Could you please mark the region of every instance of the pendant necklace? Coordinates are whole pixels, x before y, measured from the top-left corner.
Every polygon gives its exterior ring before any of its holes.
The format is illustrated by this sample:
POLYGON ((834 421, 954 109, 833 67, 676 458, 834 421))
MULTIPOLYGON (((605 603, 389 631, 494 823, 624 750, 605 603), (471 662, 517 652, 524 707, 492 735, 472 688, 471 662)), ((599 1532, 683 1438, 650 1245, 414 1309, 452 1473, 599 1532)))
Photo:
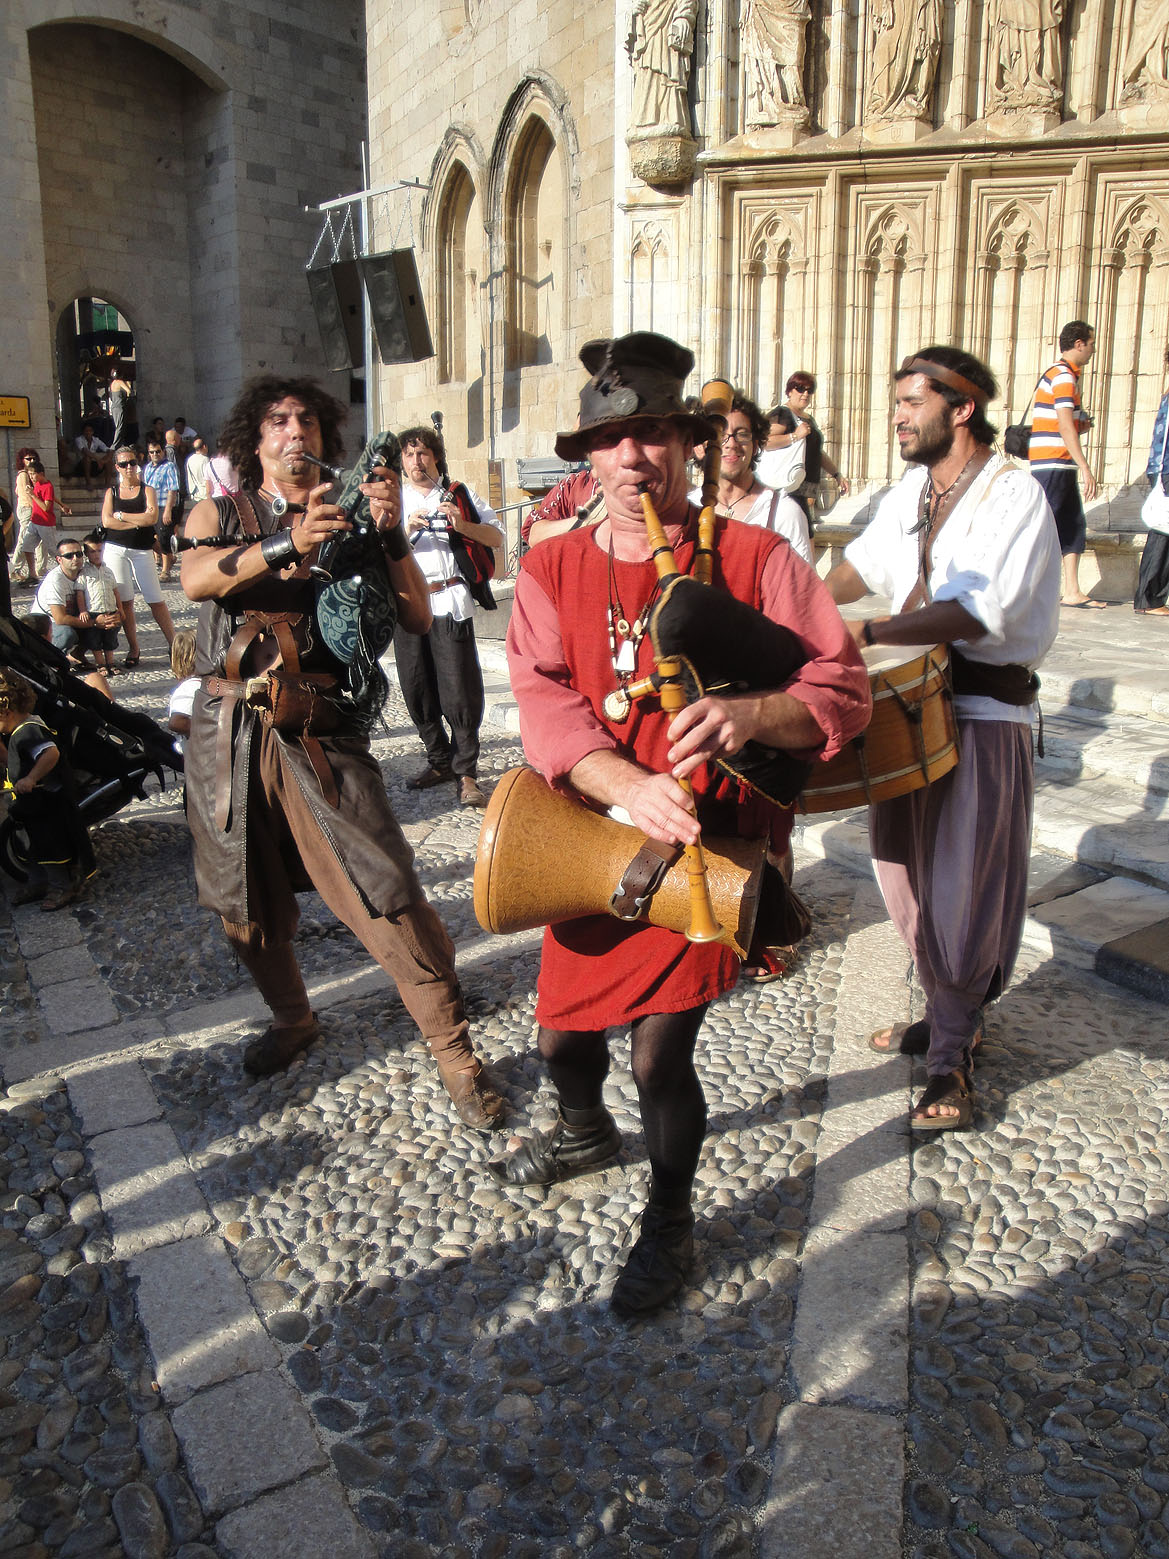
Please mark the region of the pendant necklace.
POLYGON ((601 707, 604 717, 616 723, 623 723, 631 713, 632 701, 627 690, 629 680, 636 671, 638 649, 647 627, 651 611, 660 590, 660 580, 655 581, 654 588, 632 625, 620 601, 615 578, 613 542, 610 538, 608 561, 609 602, 607 612, 608 634, 611 664, 618 683, 617 688, 605 696, 601 707))
POLYGON ((260 493, 269 503, 274 518, 282 518, 289 508, 288 502, 278 491, 271 495, 261 486, 260 493))

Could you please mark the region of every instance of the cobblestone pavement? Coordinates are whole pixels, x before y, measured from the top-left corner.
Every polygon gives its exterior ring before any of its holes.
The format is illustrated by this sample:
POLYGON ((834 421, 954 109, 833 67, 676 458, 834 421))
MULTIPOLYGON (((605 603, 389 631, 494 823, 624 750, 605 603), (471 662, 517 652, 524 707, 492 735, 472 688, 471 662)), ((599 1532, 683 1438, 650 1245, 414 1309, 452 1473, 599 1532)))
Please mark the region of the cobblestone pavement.
MULTIPOLYGON (((826 861, 804 862, 798 878, 815 907, 815 932, 792 979, 732 995, 711 1009, 699 1058, 712 1118, 699 1174, 699 1265, 676 1310, 629 1328, 610 1317, 605 1296, 644 1195, 645 1154, 622 1040, 607 1093, 627 1140, 618 1165, 549 1192, 501 1190, 485 1176, 488 1143, 462 1130, 395 995, 318 902, 306 898, 300 946, 325 1038, 285 1075, 254 1083, 240 1069, 241 1048, 261 1009, 194 897, 181 815, 169 796, 128 809, 96 834, 102 873, 89 901, 60 916, 0 907, 0 1175, 0 1550, 7 1555, 432 1555, 923 1556, 1169 1555, 1166 1387, 1169 1057, 1163 1010, 1061 966, 1029 959, 995 1014, 980 1062, 977 1130, 908 1146, 909 1062, 877 1058, 863 1043, 877 1023, 911 1014, 905 962, 869 885, 826 861)), ((493 939, 475 926, 469 889, 479 816, 404 789, 419 752, 396 699, 377 747, 393 803, 418 851, 422 878, 454 935, 477 1041, 509 1093, 521 1133, 548 1123, 552 1098, 532 1046, 536 938, 493 939)), ((169 681, 156 654, 131 696, 157 713, 169 681)), ((518 759, 512 737, 488 736, 482 773, 488 783, 518 759)))

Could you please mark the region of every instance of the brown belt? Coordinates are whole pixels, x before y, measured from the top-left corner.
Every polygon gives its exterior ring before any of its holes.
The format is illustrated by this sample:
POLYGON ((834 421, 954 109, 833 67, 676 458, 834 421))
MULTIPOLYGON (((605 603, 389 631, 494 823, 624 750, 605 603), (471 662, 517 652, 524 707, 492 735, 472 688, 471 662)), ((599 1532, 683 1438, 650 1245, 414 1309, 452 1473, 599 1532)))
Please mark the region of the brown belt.
MULTIPOLYGON (((220 831, 226 831, 231 817, 233 755, 232 732, 235 707, 242 702, 246 708, 255 708, 247 700, 249 682, 210 675, 202 679, 203 688, 211 698, 220 700, 217 730, 215 788, 215 822, 220 831)), ((305 733, 298 738, 314 771, 326 802, 335 807, 339 800, 335 779, 321 744, 316 738, 305 733)), ((298 673, 300 677, 324 690, 337 686, 337 679, 331 675, 298 673)))
POLYGON ((463 582, 462 576, 456 576, 434 583, 430 583, 428 587, 430 593, 438 593, 452 586, 463 582))

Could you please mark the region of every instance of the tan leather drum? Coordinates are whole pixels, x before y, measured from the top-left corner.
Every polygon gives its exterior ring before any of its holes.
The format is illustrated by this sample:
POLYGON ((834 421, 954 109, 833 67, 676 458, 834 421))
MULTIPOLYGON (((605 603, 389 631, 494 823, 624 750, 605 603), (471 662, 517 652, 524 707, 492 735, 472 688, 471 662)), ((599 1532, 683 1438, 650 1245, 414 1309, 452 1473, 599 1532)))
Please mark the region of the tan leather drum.
POLYGON ((832 759, 815 765, 798 804, 805 813, 834 812, 892 799, 934 782, 958 764, 959 752, 949 676, 949 656, 945 647, 875 645, 861 651, 870 676, 874 710, 869 727, 832 759))
MULTIPOLYGON (((636 829, 593 810, 582 801, 556 792, 533 770, 523 767, 508 771, 495 788, 483 820, 474 877, 474 909, 480 925, 491 932, 508 933, 590 915, 612 913, 611 902, 625 872, 647 839, 636 829)), ((703 837, 710 894, 723 934, 717 939, 745 959, 758 909, 765 840, 703 837)), ((671 866, 639 918, 685 935, 690 923, 690 892, 685 858, 671 866)))

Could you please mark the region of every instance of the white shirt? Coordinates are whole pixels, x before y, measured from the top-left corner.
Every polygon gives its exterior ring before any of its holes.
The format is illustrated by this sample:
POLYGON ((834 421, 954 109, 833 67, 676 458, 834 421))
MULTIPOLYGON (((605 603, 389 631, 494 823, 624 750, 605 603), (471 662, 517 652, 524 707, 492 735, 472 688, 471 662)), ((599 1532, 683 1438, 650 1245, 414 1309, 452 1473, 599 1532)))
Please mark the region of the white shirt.
MULTIPOLYGON (((439 528, 433 531, 421 530, 410 536, 414 556, 429 585, 452 579, 458 581, 430 595, 430 606, 434 617, 448 616, 458 623, 473 616, 475 602, 461 576, 447 537, 446 515, 439 519, 439 528)), ((435 515, 443 501, 443 490, 437 485, 425 493, 406 481, 402 482, 402 523, 404 527, 410 517, 419 513, 435 515)), ((482 523, 497 525, 495 513, 473 489, 465 487, 482 523)))
MULTIPOLYGON (((194 702, 195 696, 202 684, 199 678, 192 677, 181 681, 171 692, 168 704, 168 719, 176 715, 184 716, 189 719, 193 717, 194 702)), ((172 732, 175 747, 184 755, 186 738, 172 732)))
POLYGON ((58 564, 43 579, 37 591, 34 601, 35 612, 52 617, 50 606, 55 606, 67 609, 75 598, 81 611, 85 609, 85 594, 81 578, 69 580, 58 564))
POLYGON ((88 442, 83 435, 78 435, 74 441, 75 447, 79 452, 98 453, 107 453, 110 447, 94 434, 88 442))
MULTIPOLYGON (((973 641, 956 640, 966 658, 987 664, 1038 667, 1054 641, 1058 628, 1061 564, 1058 534, 1044 493, 1027 469, 1008 457, 993 454, 958 502, 934 541, 929 582, 934 601, 957 601, 988 630, 973 641)), ((928 471, 914 465, 882 501, 865 531, 847 546, 844 554, 872 592, 888 596, 895 614, 916 585, 919 566, 918 504, 928 471)), ((984 696, 956 695, 955 712, 963 717, 1031 724, 1034 706, 1012 706, 984 696)))
POLYGON ((788 493, 801 486, 805 479, 804 440, 793 440, 787 447, 763 451, 756 462, 755 473, 757 479, 766 485, 788 493))
POLYGON ((117 612, 116 578, 112 570, 105 564, 95 565, 87 562, 82 567, 79 583, 84 591, 87 611, 94 616, 117 612))
POLYGON ((211 460, 208 455, 196 452, 189 456, 185 465, 186 481, 188 492, 193 502, 201 501, 208 496, 208 485, 211 469, 211 460))
MULTIPOLYGON (((749 506, 738 505, 733 511, 721 505, 716 505, 718 512, 744 523, 771 530, 787 539, 795 552, 808 564, 813 564, 813 554, 805 516, 792 498, 770 487, 765 487, 749 506)), ((701 509, 701 488, 695 488, 688 495, 689 501, 701 509)))

